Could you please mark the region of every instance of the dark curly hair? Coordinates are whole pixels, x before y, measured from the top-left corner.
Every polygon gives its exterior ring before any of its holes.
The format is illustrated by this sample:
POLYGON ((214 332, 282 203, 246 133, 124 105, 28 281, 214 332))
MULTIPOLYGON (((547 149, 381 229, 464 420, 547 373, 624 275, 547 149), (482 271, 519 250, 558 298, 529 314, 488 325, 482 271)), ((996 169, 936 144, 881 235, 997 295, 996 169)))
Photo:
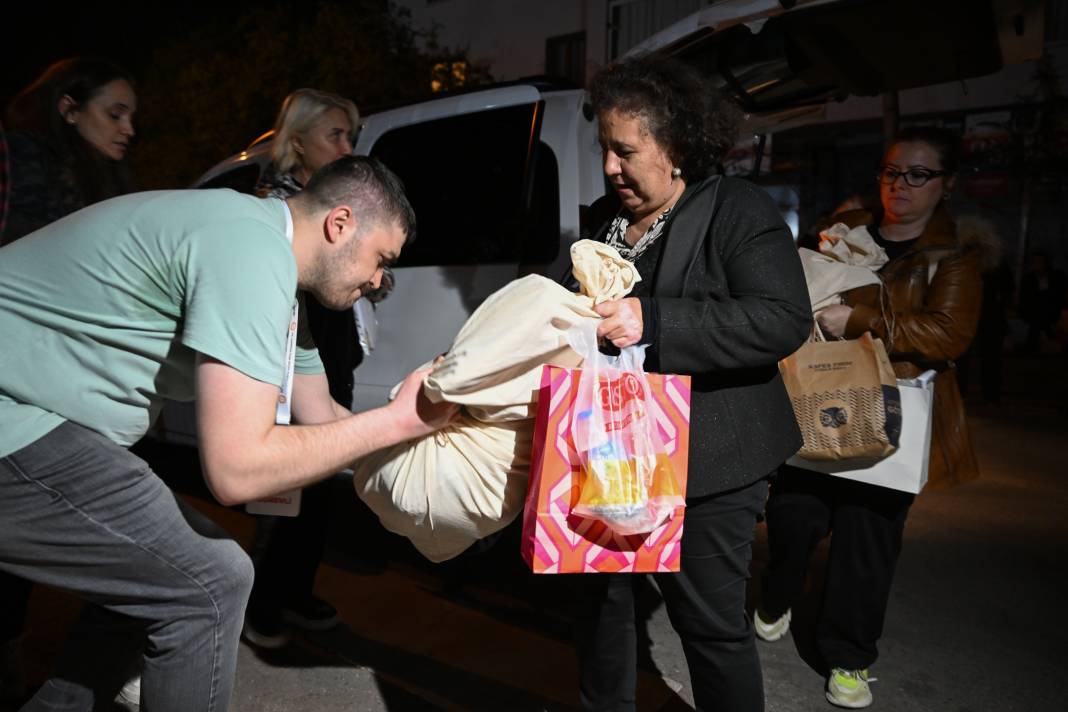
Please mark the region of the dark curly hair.
POLYGON ((742 113, 735 103, 719 93, 697 69, 676 59, 654 54, 647 54, 621 60, 605 67, 594 76, 590 89, 592 109, 599 115, 611 110, 640 118, 644 126, 688 181, 700 180, 713 173, 736 139, 742 113))

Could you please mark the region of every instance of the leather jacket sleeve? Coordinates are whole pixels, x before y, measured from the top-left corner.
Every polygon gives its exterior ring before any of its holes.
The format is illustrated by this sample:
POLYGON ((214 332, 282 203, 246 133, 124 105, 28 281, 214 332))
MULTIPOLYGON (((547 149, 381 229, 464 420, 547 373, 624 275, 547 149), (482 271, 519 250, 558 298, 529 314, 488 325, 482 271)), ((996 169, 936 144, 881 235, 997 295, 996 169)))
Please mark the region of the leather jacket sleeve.
POLYGON ((929 285, 927 281, 927 263, 914 260, 912 268, 896 270, 886 281, 886 287, 881 296, 879 288, 863 288, 846 294, 846 302, 854 307, 844 331, 847 338, 857 338, 867 330, 883 340, 891 356, 936 361, 956 359, 965 352, 976 332, 982 296, 982 288, 979 253, 973 249, 962 249, 941 258, 929 285), (912 298, 918 289, 923 297, 912 298))

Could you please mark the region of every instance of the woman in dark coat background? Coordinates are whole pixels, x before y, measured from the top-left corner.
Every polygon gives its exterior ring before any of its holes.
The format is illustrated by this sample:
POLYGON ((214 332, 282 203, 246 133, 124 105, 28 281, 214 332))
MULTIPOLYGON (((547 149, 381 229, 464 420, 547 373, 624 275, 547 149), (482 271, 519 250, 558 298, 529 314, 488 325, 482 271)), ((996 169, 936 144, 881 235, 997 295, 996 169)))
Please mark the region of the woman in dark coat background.
MULTIPOLYGON (((7 220, 0 220, 0 246, 8 244, 90 204, 132 191, 133 182, 127 154, 134 135, 133 118, 138 106, 133 78, 126 70, 103 58, 73 57, 55 62, 13 99, 7 109, 8 173, 7 220)), ((0 572, 0 703, 21 698, 26 692, 20 645, 32 587, 31 582, 0 572)))
MULTIPOLYGON (((743 712, 763 709, 762 677, 750 623, 744 609, 753 531, 765 503, 768 476, 801 446, 801 437, 776 363, 797 349, 811 331, 811 309, 794 241, 773 202, 758 186, 713 174, 719 160, 736 139, 738 114, 693 68, 670 59, 648 56, 609 65, 592 80, 591 99, 598 118, 605 175, 614 190, 588 209, 583 237, 610 243, 635 265, 643 278, 629 297, 597 307, 604 320, 597 335, 618 347, 647 343, 647 371, 692 375, 691 435, 687 498, 680 573, 655 575, 672 623, 683 644, 698 709, 743 712)), ((636 675, 635 576, 630 573, 582 576, 584 608, 577 626, 583 706, 590 709, 634 710, 636 675)))
POLYGON ((133 117, 138 107, 132 75, 108 60, 94 58, 74 57, 56 62, 14 98, 7 110, 6 124, 10 155, 10 193, 9 220, 1 243, 6 244, 93 203, 130 192, 134 187, 127 153, 134 135, 133 117))

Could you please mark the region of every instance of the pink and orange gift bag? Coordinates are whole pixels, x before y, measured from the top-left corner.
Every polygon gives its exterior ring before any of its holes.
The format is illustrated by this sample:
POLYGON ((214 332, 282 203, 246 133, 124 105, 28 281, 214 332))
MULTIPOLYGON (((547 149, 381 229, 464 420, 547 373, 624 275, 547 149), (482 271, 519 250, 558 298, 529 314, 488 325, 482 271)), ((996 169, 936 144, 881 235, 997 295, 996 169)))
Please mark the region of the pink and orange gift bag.
POLYGON ((679 569, 688 455, 690 397, 689 376, 646 374, 637 369, 607 370, 592 363, 585 370, 543 366, 531 459, 530 483, 524 510, 522 554, 535 573, 670 572, 679 569))

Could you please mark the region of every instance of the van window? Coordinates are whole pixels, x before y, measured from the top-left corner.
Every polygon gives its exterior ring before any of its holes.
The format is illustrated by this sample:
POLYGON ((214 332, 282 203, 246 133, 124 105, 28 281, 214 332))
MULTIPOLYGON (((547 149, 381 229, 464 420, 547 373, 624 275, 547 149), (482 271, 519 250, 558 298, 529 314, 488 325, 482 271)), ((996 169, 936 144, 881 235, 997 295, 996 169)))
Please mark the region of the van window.
POLYGON ((530 247, 530 239, 545 239, 531 232, 546 232, 544 215, 533 221, 531 211, 543 207, 545 199, 532 196, 532 191, 544 188, 545 181, 533 180, 536 156, 538 105, 526 104, 449 117, 386 131, 369 152, 400 176, 417 217, 417 240, 403 249, 398 266, 459 265, 517 262, 530 247))
POLYGON ((559 170, 555 156, 551 148, 543 142, 538 142, 533 161, 533 174, 530 181, 531 188, 528 199, 527 210, 528 219, 525 224, 520 249, 519 260, 522 265, 538 268, 548 265, 557 257, 560 246, 560 219, 559 170))

